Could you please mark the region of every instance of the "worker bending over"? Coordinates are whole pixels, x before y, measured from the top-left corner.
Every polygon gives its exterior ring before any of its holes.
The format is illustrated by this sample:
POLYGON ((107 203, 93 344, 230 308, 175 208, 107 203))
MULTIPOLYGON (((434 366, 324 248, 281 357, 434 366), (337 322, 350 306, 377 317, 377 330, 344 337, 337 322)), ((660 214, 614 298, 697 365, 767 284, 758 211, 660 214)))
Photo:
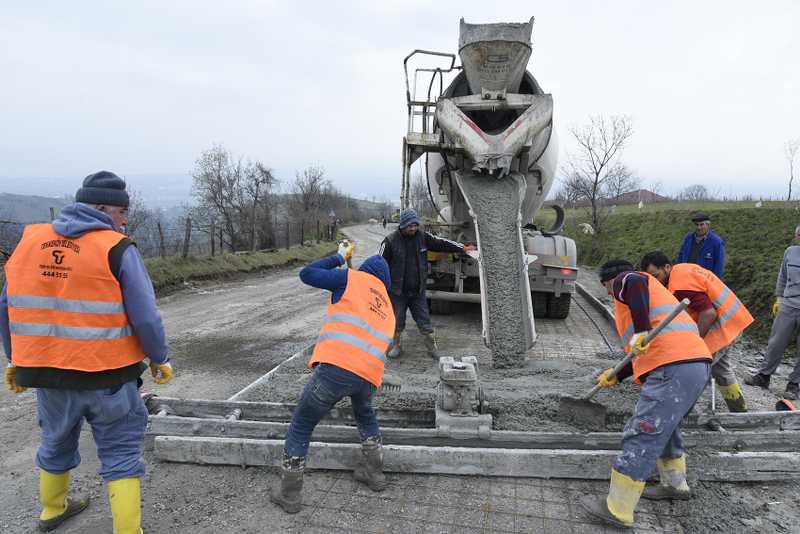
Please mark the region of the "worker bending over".
POLYGON ((4 376, 10 390, 19 394, 29 387, 37 388, 37 414, 43 437, 35 459, 40 469, 40 500, 42 508, 38 525, 40 531, 49 531, 86 508, 89 499, 69 497, 70 471, 80 464, 79 439, 84 418, 91 427, 101 465, 99 473, 107 483, 115 534, 137 534, 141 532, 140 480, 145 470, 141 455, 148 414, 137 389, 140 374, 147 368, 142 359, 149 356, 151 372, 156 383, 166 384, 173 376, 164 329, 156 304, 152 283, 137 248, 121 232, 126 223, 129 200, 125 182, 112 172, 103 171, 87 176, 75 195, 76 203, 64 207, 52 224, 30 224, 5 267, 6 284, 0 297, 0 333, 9 362, 4 376))
POLYGON ((640 268, 658 279, 678 300, 689 299, 690 304, 687 310, 697 324, 699 333, 705 342, 713 356, 711 374, 724 398, 730 412, 746 412, 747 408, 741 389, 736 377, 729 348, 736 339, 754 320, 748 310, 732 291, 712 272, 698 265, 687 263, 673 265, 662 251, 658 250, 646 254, 641 261, 640 268))
POLYGON ((710 373, 711 354, 699 334, 695 322, 683 311, 648 344, 644 344, 648 332, 662 321, 679 304, 674 296, 657 280, 647 273, 635 272, 633 266, 624 259, 606 262, 600 269, 600 279, 614 300, 616 327, 626 351, 636 353, 632 363, 615 376, 609 368, 598 376, 598 384, 604 388, 612 387, 631 374, 635 383, 642 384, 641 393, 634 414, 626 424, 623 432, 622 451, 613 464, 610 487, 607 497, 585 496, 579 500, 582 507, 595 518, 616 526, 629 527, 633 526, 633 512, 642 494, 646 498, 689 498, 691 494, 686 478, 686 463, 680 423, 699 397, 708 381, 710 373), (657 465, 661 480, 659 486, 645 489, 645 482, 657 465))
POLYGON ((308 365, 314 372, 303 392, 294 414, 285 440, 280 483, 270 494, 271 500, 289 513, 300 512, 303 476, 311 435, 316 425, 344 397, 349 396, 361 440, 365 464, 355 470, 354 477, 374 491, 381 491, 386 488, 380 430, 372 406, 372 399, 383 378, 385 358, 395 327, 395 319, 388 293, 391 284, 388 264, 381 256, 371 256, 364 261, 358 270, 336 269, 352 258, 353 246, 341 244, 338 254, 317 261, 300 270, 300 278, 305 284, 332 291, 331 299, 320 334, 308 365))

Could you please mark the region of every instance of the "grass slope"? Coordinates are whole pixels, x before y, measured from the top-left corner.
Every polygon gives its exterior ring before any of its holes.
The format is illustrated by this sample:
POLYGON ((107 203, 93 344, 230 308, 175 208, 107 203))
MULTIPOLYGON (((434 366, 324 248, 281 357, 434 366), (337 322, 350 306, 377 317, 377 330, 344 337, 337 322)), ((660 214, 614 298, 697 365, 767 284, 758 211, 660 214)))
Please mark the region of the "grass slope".
MULTIPOLYGON (((701 208, 711 216, 712 229, 724 239, 726 246, 726 265, 723 279, 745 304, 757 320, 747 331, 750 336, 763 340, 768 336, 772 320, 770 312, 773 301, 776 279, 785 248, 791 244, 795 228, 800 221, 800 209, 786 203, 771 202, 760 208, 755 208, 753 202, 743 203, 708 203, 701 208)), ((676 257, 684 236, 693 229, 690 219, 691 213, 699 208, 682 204, 674 204, 655 210, 619 210, 608 217, 603 234, 595 239, 577 230, 577 224, 587 220, 584 210, 569 210, 565 234, 576 240, 581 263, 598 265, 607 260, 617 258, 628 259, 636 264, 646 252, 660 248, 670 257, 676 257)))
POLYGON ((225 278, 241 273, 254 272, 297 262, 307 262, 334 253, 336 249, 336 243, 324 242, 303 246, 293 246, 289 249, 279 249, 269 252, 259 252, 243 254, 227 254, 211 257, 207 256, 182 258, 178 257, 151 258, 144 260, 149 272, 156 292, 161 293, 182 285, 184 281, 225 278))

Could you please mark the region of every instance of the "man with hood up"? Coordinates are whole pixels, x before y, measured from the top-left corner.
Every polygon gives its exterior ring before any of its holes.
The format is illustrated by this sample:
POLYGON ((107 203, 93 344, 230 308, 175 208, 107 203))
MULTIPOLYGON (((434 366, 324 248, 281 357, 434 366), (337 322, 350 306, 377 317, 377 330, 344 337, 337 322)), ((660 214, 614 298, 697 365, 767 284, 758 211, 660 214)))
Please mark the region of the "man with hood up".
POLYGON ((147 356, 155 383, 165 384, 173 377, 165 334, 149 275, 137 249, 121 231, 126 224, 129 199, 125 182, 112 172, 103 171, 87 176, 76 194, 76 202, 63 208, 52 224, 30 224, 5 267, 6 283, 0 295, 0 334, 9 363, 5 372, 5 382, 13 393, 23 393, 28 387, 37 388, 37 412, 43 438, 36 456, 40 477, 39 491, 42 508, 38 528, 47 532, 87 508, 88 498, 69 497, 70 471, 80 464, 79 438, 84 418, 91 427, 101 465, 100 474, 107 483, 115 534, 139 534, 141 530, 140 479, 145 473, 141 455, 148 414, 137 389, 147 356))
POLYGON ((303 476, 311 435, 315 427, 339 400, 349 395, 362 444, 364 463, 354 471, 354 478, 377 492, 385 489, 386 481, 383 471, 383 457, 380 430, 372 406, 372 398, 382 381, 386 355, 395 327, 395 319, 389 294, 391 283, 388 263, 380 256, 372 256, 366 259, 358 269, 337 269, 352 258, 354 245, 342 243, 335 255, 313 262, 302 269, 299 275, 303 282, 314 287, 331 291, 331 300, 308 367, 315 371, 305 387, 292 419, 285 441, 280 483, 270 492, 270 499, 288 513, 300 512, 303 476))

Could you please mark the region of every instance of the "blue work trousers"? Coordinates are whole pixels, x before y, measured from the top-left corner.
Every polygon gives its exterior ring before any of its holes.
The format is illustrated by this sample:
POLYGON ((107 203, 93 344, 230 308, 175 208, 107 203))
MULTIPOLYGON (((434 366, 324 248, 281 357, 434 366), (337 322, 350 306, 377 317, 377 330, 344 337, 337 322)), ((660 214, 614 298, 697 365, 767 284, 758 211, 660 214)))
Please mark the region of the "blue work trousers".
POLYGON ((433 333, 433 328, 431 322, 427 299, 425 292, 412 296, 389 294, 395 314, 396 324, 396 331, 403 331, 405 327, 407 310, 411 312, 412 317, 416 323, 419 330, 423 335, 433 333))
POLYGON ((52 473, 63 473, 80 465, 79 438, 84 418, 91 427, 101 465, 99 474, 106 481, 143 476, 145 469, 141 456, 148 415, 135 380, 112 388, 97 390, 74 390, 41 388, 37 389, 37 404, 38 422, 42 434, 41 443, 36 456, 36 463, 40 468, 52 473))
POLYGON ((710 375, 710 360, 706 361, 678 362, 658 367, 649 373, 643 385, 633 416, 627 423, 623 432, 623 450, 614 463, 614 469, 635 480, 642 481, 648 479, 654 469, 659 458, 672 459, 680 457, 685 453, 680 427, 681 421, 692 408, 708 383, 710 375))
POLYGON ((362 441, 379 434, 380 430, 372 405, 372 399, 376 389, 374 385, 355 374, 333 365, 323 363, 317 365, 313 374, 306 386, 294 413, 286 438, 284 448, 287 455, 293 457, 307 457, 312 432, 321 419, 328 414, 337 402, 346 396, 350 397, 354 416, 362 441))

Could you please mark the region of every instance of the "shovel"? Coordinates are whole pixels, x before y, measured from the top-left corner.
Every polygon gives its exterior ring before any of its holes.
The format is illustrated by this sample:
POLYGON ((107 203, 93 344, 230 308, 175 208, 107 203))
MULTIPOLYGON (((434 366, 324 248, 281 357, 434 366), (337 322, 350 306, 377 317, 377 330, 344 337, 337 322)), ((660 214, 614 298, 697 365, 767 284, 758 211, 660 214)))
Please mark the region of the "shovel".
MULTIPOLYGON (((563 396, 560 401, 559 412, 566 419, 591 430, 601 430, 605 428, 606 406, 590 400, 602 387, 598 383, 587 394, 579 398, 563 396)), ((670 313, 667 317, 656 326, 648 335, 645 340, 645 344, 649 344, 671 321, 689 305, 689 299, 683 299, 670 313)), ((623 368, 631 362, 635 352, 631 352, 613 368, 612 374, 616 376, 623 368)))

